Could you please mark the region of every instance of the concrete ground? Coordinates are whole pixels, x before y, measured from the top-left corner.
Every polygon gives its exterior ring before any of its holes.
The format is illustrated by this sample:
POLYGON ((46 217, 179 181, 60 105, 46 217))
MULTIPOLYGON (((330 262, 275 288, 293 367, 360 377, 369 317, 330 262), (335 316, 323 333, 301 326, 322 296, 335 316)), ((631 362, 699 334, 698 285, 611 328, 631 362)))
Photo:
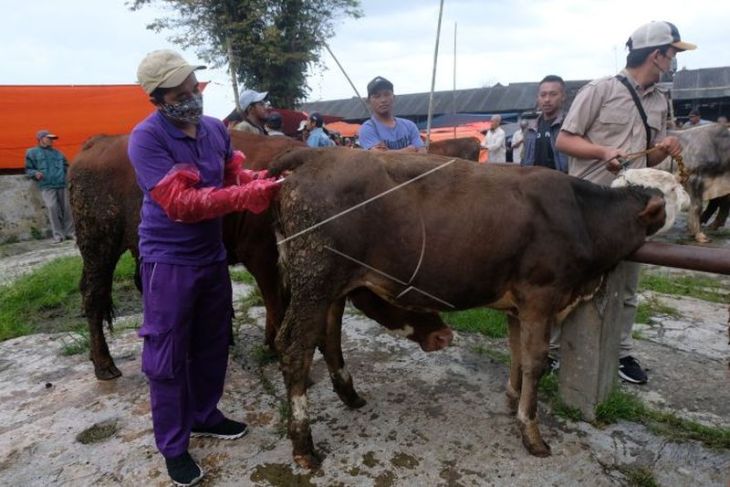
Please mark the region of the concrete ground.
MULTIPOLYGON (((427 355, 411 342, 388 335, 376 323, 348 311, 343 328, 343 351, 356 386, 368 402, 361 410, 348 410, 333 393, 322 357, 316 354, 309 397, 315 445, 326 456, 321 470, 313 473, 297 468, 291 460, 291 446, 282 429, 280 405, 285 395, 277 364, 260 361, 260 345, 263 340, 263 309, 251 309, 252 322, 239 322, 221 409, 233 418, 243 418, 251 426, 248 436, 232 442, 193 438, 190 450, 208 473, 204 485, 307 486, 440 486, 631 485, 630 472, 650 472, 657 484, 664 486, 727 486, 730 479, 730 450, 714 450, 694 441, 675 443, 636 423, 621 422, 601 430, 587 423, 563 420, 541 403, 540 419, 545 440, 552 446, 553 456, 543 459, 530 457, 522 446, 514 419, 508 414, 503 395, 508 366, 489 357, 483 350, 506 351, 505 341, 460 332, 451 348, 427 355)), ((154 446, 145 376, 141 375, 139 362, 141 343, 134 330, 123 326, 139 322, 139 314, 120 319, 109 346, 124 377, 112 382, 98 382, 85 355, 61 356, 61 350, 69 334, 37 335, 0 342, 0 477, 3 485, 170 485, 163 462, 154 446)), ((727 306, 692 299, 656 295, 680 311, 680 317, 659 317, 640 329, 644 339, 637 341, 636 355, 651 372, 647 386, 624 386, 652 405, 710 425, 730 427, 730 390, 728 384, 727 306)), ((73 253, 73 245, 63 244, 58 252, 73 253)), ((237 285, 236 295, 246 295, 248 288, 237 285)), ((0 282, 4 271, 14 266, 0 263, 0 282)))

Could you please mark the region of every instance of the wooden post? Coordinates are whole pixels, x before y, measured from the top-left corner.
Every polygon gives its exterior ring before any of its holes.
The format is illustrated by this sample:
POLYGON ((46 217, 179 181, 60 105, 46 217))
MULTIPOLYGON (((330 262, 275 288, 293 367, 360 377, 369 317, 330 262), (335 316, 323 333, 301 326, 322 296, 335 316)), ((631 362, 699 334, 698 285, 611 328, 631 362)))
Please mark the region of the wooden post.
POLYGON ((624 284, 625 264, 621 262, 614 271, 607 275, 602 286, 593 299, 578 306, 563 322, 560 349, 559 394, 565 404, 579 409, 585 419, 591 421, 595 419, 595 407, 607 398, 616 380, 622 327, 620 321, 620 317, 623 305, 622 292, 624 284))

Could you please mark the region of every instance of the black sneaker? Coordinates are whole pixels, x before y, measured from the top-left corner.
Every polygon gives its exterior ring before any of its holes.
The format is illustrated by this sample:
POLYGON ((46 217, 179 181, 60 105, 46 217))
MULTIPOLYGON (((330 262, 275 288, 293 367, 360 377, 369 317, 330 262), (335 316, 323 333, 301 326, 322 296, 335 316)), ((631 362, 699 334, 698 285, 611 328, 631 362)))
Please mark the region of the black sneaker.
POLYGON ((191 486, 196 484, 204 477, 204 472, 201 468, 192 458, 187 451, 179 456, 165 459, 169 476, 175 485, 182 486, 191 486))
POLYGON ((645 384, 648 379, 646 372, 641 367, 638 361, 630 355, 619 360, 619 364, 618 373, 620 378, 624 381, 636 384, 645 384))
POLYGON ((191 437, 210 437, 228 440, 231 440, 239 438, 245 435, 248 431, 246 423, 239 422, 226 418, 213 427, 199 428, 192 428, 191 437))

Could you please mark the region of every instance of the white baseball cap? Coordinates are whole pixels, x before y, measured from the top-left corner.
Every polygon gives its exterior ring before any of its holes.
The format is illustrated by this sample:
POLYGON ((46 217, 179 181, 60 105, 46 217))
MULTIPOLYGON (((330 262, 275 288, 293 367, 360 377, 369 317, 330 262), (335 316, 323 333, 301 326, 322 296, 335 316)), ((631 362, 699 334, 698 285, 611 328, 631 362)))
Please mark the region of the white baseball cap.
POLYGON ((681 41, 677 27, 672 23, 664 21, 653 21, 639 27, 631 36, 627 44, 631 50, 668 45, 675 47, 678 51, 693 50, 698 47, 694 44, 681 41))
POLYGON ((269 92, 258 92, 249 89, 242 92, 239 97, 239 105, 241 109, 245 111, 252 103, 260 102, 264 100, 268 93, 269 92))

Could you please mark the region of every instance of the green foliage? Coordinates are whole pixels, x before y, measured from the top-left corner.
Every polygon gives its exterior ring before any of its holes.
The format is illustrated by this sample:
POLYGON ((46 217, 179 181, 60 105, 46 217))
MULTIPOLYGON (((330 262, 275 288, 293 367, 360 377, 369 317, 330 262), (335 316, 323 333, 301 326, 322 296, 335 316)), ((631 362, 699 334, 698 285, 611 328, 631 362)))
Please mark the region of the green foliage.
POLYGON ((61 355, 68 356, 84 353, 90 349, 90 342, 88 329, 80 328, 79 329, 68 333, 62 340, 64 344, 61 350, 61 355))
POLYGON ((655 479, 652 471, 648 467, 626 466, 618 467, 618 470, 625 475, 628 481, 628 485, 631 487, 659 487, 659 485, 655 479))
POLYGON ((502 312, 486 308, 475 308, 463 311, 442 313, 443 320, 453 328, 459 331, 476 332, 494 338, 502 338, 507 336, 507 322, 505 314, 502 312))
POLYGON ((649 323, 650 318, 657 316, 668 316, 677 318, 681 316, 681 313, 676 309, 661 302, 660 299, 655 296, 651 296, 643 302, 638 305, 635 321, 638 323, 649 323))
POLYGON ((730 449, 730 429, 718 427, 709 427, 693 421, 681 418, 670 412, 659 411, 649 408, 636 396, 616 388, 604 402, 597 406, 595 412, 597 425, 602 425, 614 423, 620 420, 625 420, 644 424, 652 431, 675 441, 690 440, 700 441, 709 447, 730 449))
POLYGON ((256 285, 255 279, 253 277, 248 271, 242 268, 231 268, 229 272, 232 281, 240 283, 243 283, 251 285, 256 285))
POLYGON ((648 290, 665 294, 687 296, 713 302, 726 303, 729 298, 730 288, 719 281, 711 278, 702 276, 674 275, 643 274, 640 279, 638 288, 642 291, 648 290))
POLYGON ((507 365, 509 365, 511 361, 510 354, 501 350, 491 348, 480 345, 476 345, 473 350, 476 353, 489 357, 497 362, 507 365))
POLYGON ((44 238, 44 233, 36 227, 32 225, 30 229, 31 237, 36 240, 40 240, 44 238))
MULTIPOLYGON (((80 312, 80 296, 78 288, 82 267, 81 257, 64 257, 52 261, 21 277, 9 284, 0 287, 0 341, 39 331, 47 331, 76 330, 82 323, 80 312), (49 326, 47 322, 54 322, 57 326, 49 326)), ((135 265, 132 257, 127 253, 121 258, 114 276, 115 286, 133 287, 132 279, 135 265)))
POLYGON ((554 413, 559 416, 572 421, 578 421, 582 420, 582 414, 579 409, 566 405, 560 398, 558 392, 559 384, 558 375, 554 373, 545 373, 541 378, 538 384, 538 391, 550 405, 554 413))
POLYGON ((248 88, 269 92, 269 100, 277 107, 292 108, 308 94, 306 76, 309 70, 323 64, 319 61, 321 51, 327 40, 334 35, 335 21, 343 17, 359 18, 362 14, 359 0, 321 0, 317 1, 293 0, 135 0, 130 3, 133 11, 149 4, 163 4, 172 12, 170 16, 157 19, 146 28, 156 31, 169 30, 175 32, 169 40, 185 48, 195 48, 198 55, 215 66, 232 65, 241 82, 248 88))

